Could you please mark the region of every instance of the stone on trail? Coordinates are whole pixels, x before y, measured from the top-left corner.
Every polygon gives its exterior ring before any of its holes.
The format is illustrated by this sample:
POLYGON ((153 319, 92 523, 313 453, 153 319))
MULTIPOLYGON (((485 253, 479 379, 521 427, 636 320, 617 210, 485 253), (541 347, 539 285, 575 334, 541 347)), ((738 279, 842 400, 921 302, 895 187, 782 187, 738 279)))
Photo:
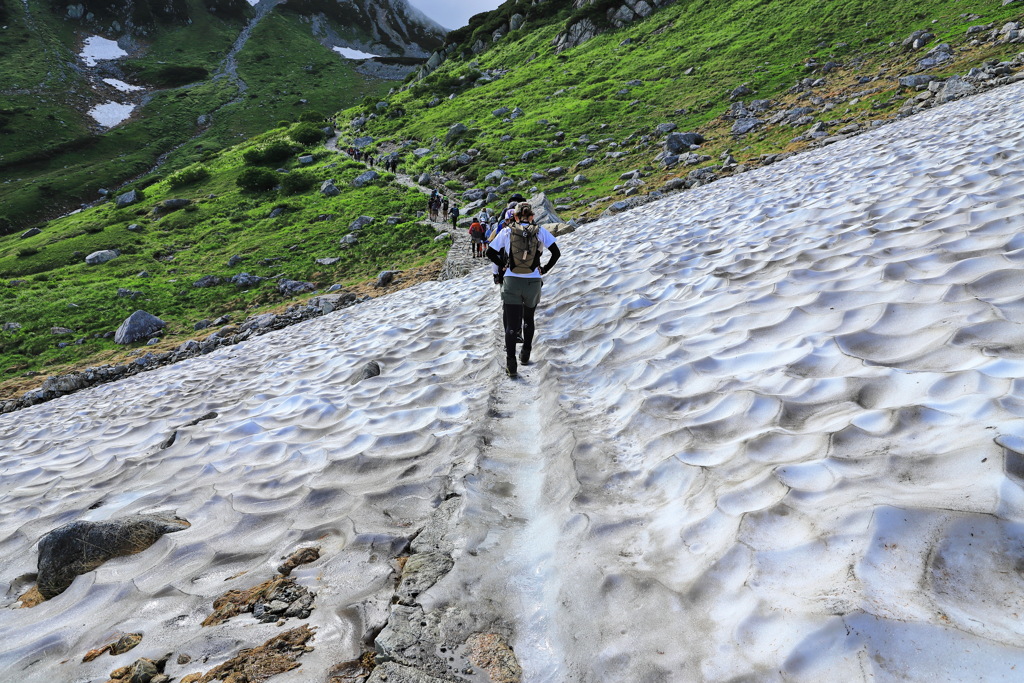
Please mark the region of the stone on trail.
POLYGON ((150 338, 156 332, 165 327, 166 323, 157 317, 143 310, 138 310, 121 323, 114 336, 115 344, 128 344, 150 338))
POLYGON ((438 678, 422 672, 417 669, 392 662, 385 662, 375 668, 366 683, 445 683, 444 679, 438 678))
POLYGON ((57 596, 69 587, 76 576, 92 571, 110 559, 144 551, 165 534, 183 530, 191 525, 181 518, 152 515, 135 515, 124 518, 99 522, 77 521, 62 526, 46 534, 39 542, 38 573, 38 589, 47 600, 57 596))

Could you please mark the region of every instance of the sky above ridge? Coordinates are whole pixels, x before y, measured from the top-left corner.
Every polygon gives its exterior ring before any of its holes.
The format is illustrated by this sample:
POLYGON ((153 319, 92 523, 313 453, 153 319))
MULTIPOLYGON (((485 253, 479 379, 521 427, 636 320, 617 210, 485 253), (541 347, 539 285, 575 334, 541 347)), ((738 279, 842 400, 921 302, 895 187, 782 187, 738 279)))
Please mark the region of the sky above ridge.
POLYGON ((471 16, 494 9, 500 5, 503 0, 409 0, 409 3, 446 28, 452 30, 460 28, 467 24, 471 16))

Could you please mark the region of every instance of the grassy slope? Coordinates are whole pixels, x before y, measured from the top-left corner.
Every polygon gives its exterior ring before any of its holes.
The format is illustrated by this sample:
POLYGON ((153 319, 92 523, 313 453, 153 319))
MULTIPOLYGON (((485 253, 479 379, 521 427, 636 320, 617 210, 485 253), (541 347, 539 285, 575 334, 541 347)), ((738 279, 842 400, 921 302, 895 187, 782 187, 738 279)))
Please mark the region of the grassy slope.
MULTIPOLYGON (((592 199, 611 195, 621 173, 650 163, 659 150, 656 145, 619 147, 632 153, 622 160, 606 160, 607 144, 597 154, 566 147, 581 134, 622 142, 631 134, 650 133, 657 124, 671 120, 682 130, 700 129, 713 138, 705 153, 713 155, 730 148, 741 162, 767 151, 781 151, 801 129, 786 128, 767 129, 740 140, 732 139, 718 117, 729 108, 728 92, 746 82, 762 98, 779 99, 805 72, 807 58, 844 62, 843 76, 875 75, 899 54, 898 44, 913 30, 925 28, 938 34, 937 41, 962 42, 967 26, 994 21, 997 25, 1021 14, 1019 9, 990 0, 967 2, 924 0, 910 4, 868 0, 821 3, 804 0, 734 0, 729 3, 683 0, 626 29, 599 37, 556 56, 550 42, 564 25, 527 26, 475 58, 476 66, 454 59, 418 85, 389 99, 392 107, 406 110, 400 119, 376 118, 363 131, 381 140, 413 138, 425 143, 434 140, 438 158, 406 159, 407 165, 435 171, 458 149, 477 147, 482 153, 459 173, 466 182, 478 182, 503 161, 512 177, 521 179, 555 166, 571 167, 588 155, 599 161, 584 172, 590 181, 577 190, 568 190, 566 179, 537 182, 541 190, 563 192, 577 203, 570 216, 594 215, 585 208, 592 199), (450 85, 480 69, 513 69, 510 74, 491 84, 461 90, 450 85), (436 142, 452 124, 461 122, 471 127, 470 134, 448 150, 436 142), (508 124, 489 113, 501 106, 520 106, 527 115, 508 124), (519 162, 521 153, 538 147, 546 151, 533 162, 519 162), (565 132, 565 143, 555 144, 554 131, 565 132), (980 20, 962 17, 970 11, 983 16, 980 20), (442 103, 432 109, 427 103, 438 96, 442 103), (632 79, 643 79, 642 86, 626 86, 632 79), (454 100, 446 99, 451 92, 461 92, 454 100), (555 126, 539 125, 542 118, 555 126), (512 141, 499 140, 508 133, 512 141)), ((897 69, 877 84, 888 90, 821 116, 826 120, 845 116, 853 120, 895 92, 897 69)), ((1016 55, 1020 46, 1009 45, 995 51, 978 50, 937 73, 942 76, 975 65, 984 57, 1016 55)), ((345 112, 346 117, 372 114, 372 108, 362 107, 345 112)))
MULTIPOLYGON (((50 73, 42 87, 23 94, 0 95, 0 110, 17 112, 7 117, 10 135, 0 135, 0 175, 11 182, 0 183, 0 212, 23 226, 81 202, 96 200, 99 188, 115 188, 123 181, 147 172, 164 152, 180 147, 167 160, 168 171, 197 161, 220 149, 272 127, 282 119, 293 120, 305 107, 331 111, 388 88, 387 84, 367 80, 313 39, 308 28, 293 16, 271 15, 254 31, 253 40, 239 56, 239 74, 250 88, 240 101, 237 90, 226 78, 157 92, 130 121, 100 136, 89 133, 90 119, 84 116, 96 97, 71 65, 76 57, 61 45, 76 43, 71 24, 38 9, 32 13, 32 24, 41 30, 30 31, 23 16, 0 36, 0 49, 12 46, 11 58, 3 57, 3 67, 20 64, 14 72, 17 80, 32 82, 33 74, 50 73), (213 126, 203 131, 197 127, 197 117, 214 112, 213 126)), ((192 25, 158 32, 141 57, 122 60, 123 69, 143 82, 165 64, 198 66, 213 74, 236 37, 241 24, 221 20, 206 12, 199 0, 193 0, 192 25)), ((13 10, 24 15, 19 2, 13 10)))
MULTIPOLYGON (((254 311, 282 303, 273 280, 245 292, 229 284, 197 289, 191 284, 206 274, 228 277, 243 271, 262 276, 280 276, 327 285, 335 282, 350 283, 389 268, 407 268, 438 258, 444 250, 430 227, 411 221, 423 202, 419 193, 385 181, 357 190, 349 184, 365 168, 319 148, 317 163, 301 169, 318 180, 315 190, 292 196, 242 193, 235 185, 245 149, 285 137, 288 128, 274 130, 208 161, 209 180, 173 189, 165 179, 147 188, 144 203, 118 210, 110 203, 51 223, 41 235, 27 239, 0 239, 0 275, 25 280, 0 301, 0 320, 22 323, 20 331, 0 333, 0 381, 9 380, 24 372, 80 362, 117 348, 112 341, 93 337, 112 330, 134 310, 142 308, 169 321, 169 334, 184 339, 195 335, 190 326, 201 318, 227 314, 237 320, 254 311), (339 248, 338 241, 365 208, 378 221, 365 230, 360 245, 347 249, 339 248), (146 210, 169 196, 195 199, 195 206, 156 219, 146 210), (84 256, 99 249, 118 248, 124 255, 105 265, 92 267, 84 264, 84 256), (344 191, 339 197, 327 198, 315 191, 326 178, 333 178, 344 191), (52 326, 72 328, 74 336, 57 338, 49 333, 52 326), (317 266, 314 259, 335 256, 342 259, 330 267, 317 266), (116 296, 120 287, 142 293, 135 299, 116 296), (227 261, 235 253, 246 257, 241 265, 229 269, 227 261), (60 349, 55 344, 80 338, 86 342, 60 349), (392 214, 405 220, 393 228, 384 222, 392 214), (287 211, 277 218, 268 218, 271 209, 281 206, 287 211), (318 214, 336 213, 334 220, 314 221, 318 214), (144 227, 139 233, 126 230, 131 223, 144 227), (145 270, 151 277, 138 277, 145 270)), ((273 165, 297 169, 296 160, 273 165)))
MULTIPOLYGON (((907 7, 873 0, 834 2, 737 0, 729 5, 682 0, 642 22, 555 56, 549 43, 563 25, 529 26, 470 62, 453 59, 435 75, 410 90, 388 97, 392 109, 405 109, 403 117, 376 116, 366 130, 380 140, 419 139, 438 154, 416 162, 409 154, 404 167, 432 170, 463 148, 477 147, 482 153, 459 176, 468 186, 501 164, 518 180, 555 165, 570 167, 588 155, 599 161, 585 172, 590 180, 572 189, 564 178, 535 183, 574 207, 567 215, 590 217, 612 200, 620 173, 637 167, 650 169, 649 189, 689 168, 663 172, 650 162, 660 147, 660 135, 644 142, 638 137, 663 121, 674 121, 681 130, 700 129, 711 139, 704 151, 713 156, 729 148, 742 162, 764 152, 796 148, 789 140, 804 129, 779 125, 735 140, 728 133, 729 123, 718 118, 729 106, 727 93, 743 82, 790 107, 799 103, 784 92, 805 73, 807 57, 844 62, 818 94, 835 94, 862 75, 881 76, 861 89, 881 86, 883 91, 819 114, 819 118, 849 121, 892 115, 908 94, 897 92, 895 80, 918 55, 899 55, 898 42, 915 29, 927 28, 957 45, 969 24, 1006 21, 1020 12, 992 1, 970 3, 926 0, 907 7), (628 155, 622 160, 605 159, 608 141, 595 154, 569 144, 581 134, 616 142, 628 155), (513 70, 497 82, 474 88, 460 87, 458 77, 491 67, 513 70), (469 124, 470 133, 449 149, 440 143, 450 124, 469 124), (490 114, 497 106, 522 106, 527 115, 508 124, 490 114), (545 151, 537 161, 520 162, 519 155, 534 147, 545 151), (960 15, 974 11, 983 18, 969 20, 960 15), (554 142, 556 130, 565 132, 565 142, 554 142)), ((90 337, 109 330, 139 306, 171 320, 172 335, 191 336, 191 322, 225 312, 240 314, 280 302, 270 282, 247 294, 229 286, 197 290, 190 284, 204 274, 227 275, 242 271, 327 282, 352 280, 389 267, 405 267, 440 255, 431 230, 408 223, 392 234, 371 228, 363 246, 344 254, 334 245, 357 215, 410 217, 422 201, 414 192, 383 186, 329 200, 313 193, 287 198, 244 195, 233 189, 246 145, 222 155, 198 142, 176 152, 178 165, 202 158, 214 175, 202 185, 172 191, 163 180, 148 188, 145 209, 163 197, 181 195, 198 200, 197 207, 153 222, 135 207, 119 211, 108 204, 50 224, 42 235, 26 240, 0 237, 0 277, 28 279, 0 304, 0 321, 23 322, 23 330, 0 335, 0 383, 28 369, 48 370, 111 353, 112 343, 90 337), (90 269, 81 260, 86 253, 111 246, 123 249, 126 255, 106 266, 90 269), (50 326, 72 327, 85 344, 56 350, 50 326), (314 258, 341 255, 345 260, 328 269, 316 270, 314 258), (265 218, 271 208, 283 201, 293 209, 278 219, 265 218), (241 267, 227 270, 225 261, 236 252, 250 257, 241 267), (140 300, 116 298, 118 286, 142 291, 140 300), (319 213, 338 213, 336 222, 310 222, 319 213), (145 225, 142 234, 125 230, 132 221, 145 225), (394 254, 395 245, 416 244, 405 254, 394 254), (253 265, 273 256, 284 259, 269 266, 253 265), (135 277, 144 268, 154 276, 148 280, 135 277)), ((263 41, 246 50, 240 71, 256 92, 246 113, 267 110, 271 118, 285 117, 300 96, 326 111, 336 102, 361 94, 359 80, 316 60, 316 47, 296 18, 276 17, 263 41), (276 34, 304 58, 288 61, 300 70, 262 56, 276 34)), ((969 50, 940 74, 960 72, 985 58, 1016 54, 1018 46, 969 50)), ((233 127, 222 120, 213 125, 222 142, 259 125, 260 114, 233 127)), ((346 182, 360 169, 351 166, 328 169, 322 159, 312 172, 346 182)), ((341 119, 374 112, 375 92, 363 106, 345 111, 341 119)), ((285 134, 281 129, 269 132, 259 143, 285 134)))

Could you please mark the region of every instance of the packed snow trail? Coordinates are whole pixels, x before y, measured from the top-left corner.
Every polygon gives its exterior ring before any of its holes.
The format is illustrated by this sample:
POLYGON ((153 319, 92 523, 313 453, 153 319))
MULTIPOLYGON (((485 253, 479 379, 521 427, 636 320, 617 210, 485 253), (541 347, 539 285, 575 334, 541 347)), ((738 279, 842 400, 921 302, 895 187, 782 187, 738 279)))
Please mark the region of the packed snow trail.
MULTIPOLYGON (((545 384, 543 349, 538 345, 532 365, 520 366, 519 379, 503 379, 496 387, 486 414, 481 416, 484 445, 475 470, 465 478, 465 508, 456 535, 468 540, 463 552, 457 558, 452 578, 456 593, 448 597, 458 601, 458 594, 474 596, 504 617, 515 633, 513 645, 524 671, 525 680, 556 683, 577 678, 579 665, 571 661, 571 648, 567 647, 561 606, 565 583, 575 580, 569 531, 570 503, 577 490, 571 457, 573 440, 557 403, 557 385, 545 384)), ((504 358, 503 340, 495 341, 495 358, 504 358)))
MULTIPOLYGON (((441 511, 452 515, 454 565, 444 577, 416 595, 426 624, 459 614, 509 635, 530 683, 560 678, 568 683, 752 680, 1019 680, 1024 662, 1024 284, 1024 137, 1020 83, 935 109, 869 133, 599 221, 558 240, 564 257, 545 280, 532 365, 516 383, 501 376, 498 296, 485 273, 418 286, 187 361, 0 417, 0 546, 5 607, 13 607, 35 571, 36 545, 45 532, 69 521, 140 512, 175 511, 193 526, 77 578, 66 592, 32 609, 5 610, 0 625, 0 680, 104 680, 112 668, 174 650, 207 666, 167 664, 175 679, 216 664, 282 631, 244 615, 211 630, 200 626, 216 596, 269 579, 281 557, 299 545, 320 544, 322 558, 294 573, 317 597, 309 622, 318 632, 300 668, 274 679, 289 683, 315 679, 376 641, 397 607, 393 603, 399 559, 441 511), (82 664, 82 654, 124 631, 146 633, 133 652, 82 664), (382 364, 381 376, 356 381, 370 359, 382 364), (182 428, 212 410, 218 417, 182 428)), ((452 680, 474 680, 455 668, 444 671, 452 680)))

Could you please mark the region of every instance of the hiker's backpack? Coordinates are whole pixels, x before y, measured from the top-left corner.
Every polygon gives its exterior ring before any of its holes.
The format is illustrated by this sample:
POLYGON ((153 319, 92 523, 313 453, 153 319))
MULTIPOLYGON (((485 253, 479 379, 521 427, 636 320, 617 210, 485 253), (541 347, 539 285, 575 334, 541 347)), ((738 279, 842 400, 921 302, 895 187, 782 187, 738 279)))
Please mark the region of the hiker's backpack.
POLYGON ((469 231, 472 238, 479 240, 482 240, 484 236, 484 229, 482 225, 475 221, 471 226, 469 231))
POLYGON ((538 236, 539 225, 511 222, 508 226, 510 230, 510 242, 508 268, 512 273, 521 274, 533 273, 540 264, 541 253, 543 249, 538 236))

